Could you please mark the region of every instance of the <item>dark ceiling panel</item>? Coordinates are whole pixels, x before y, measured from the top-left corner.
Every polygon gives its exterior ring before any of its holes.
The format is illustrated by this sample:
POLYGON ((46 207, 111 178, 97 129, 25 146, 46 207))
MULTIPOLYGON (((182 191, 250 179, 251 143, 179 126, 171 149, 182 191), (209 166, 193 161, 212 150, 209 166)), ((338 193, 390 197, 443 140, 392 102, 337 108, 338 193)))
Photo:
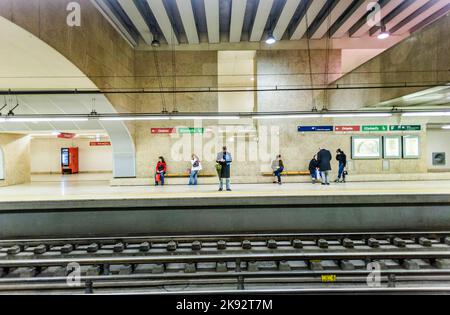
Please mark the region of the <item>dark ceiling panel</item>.
POLYGON ((137 41, 140 36, 133 23, 129 18, 120 5, 117 1, 118 0, 107 0, 105 2, 114 14, 116 17, 127 30, 133 38, 137 41))
MULTIPOLYGON (((386 24, 394 18, 405 9, 414 3, 415 0, 406 0, 403 2, 386 16, 382 19, 381 24, 384 25, 386 24)), ((380 29, 380 26, 373 26, 369 32, 370 37, 380 29)))
POLYGON ((268 20, 265 27, 265 32, 272 32, 275 27, 283 9, 286 3, 286 0, 275 0, 272 7, 268 20))
MULTIPOLYGON (((360 20, 353 25, 349 30, 349 33, 350 37, 356 32, 360 29, 363 24, 367 23, 367 17, 372 13, 375 7, 372 10, 372 11, 368 11, 364 16, 360 18, 360 20)), ((378 3, 382 9, 388 2, 393 1, 391 0, 380 0, 378 3)))
POLYGON ((259 0, 247 0, 247 2, 246 11, 244 16, 243 31, 245 33, 250 33, 252 29, 253 24, 256 14, 259 2, 259 0))
POLYGON ((450 2, 449 4, 439 10, 430 16, 425 19, 421 22, 413 27, 410 31, 412 33, 416 31, 429 24, 438 19, 449 12, 450 12, 450 2))
POLYGON ((157 39, 162 42, 164 41, 165 43, 165 39, 163 34, 156 20, 156 19, 150 9, 146 0, 134 0, 135 3, 145 20, 151 32, 155 37, 157 39))
POLYGON ((358 8, 362 5, 364 5, 365 0, 354 0, 351 4, 331 27, 329 31, 329 36, 332 36, 342 25, 342 24, 346 22, 358 8))
MULTIPOLYGON (((229 34, 230 21, 231 17, 231 6, 232 0, 220 0, 219 3, 219 13, 220 19, 219 23, 220 27, 220 33, 223 34, 229 34)), ((207 1, 209 0, 204 0, 207 1)))
POLYGON ((179 15, 178 7, 176 3, 176 0, 164 0, 163 3, 164 6, 168 15, 170 21, 172 25, 173 30, 175 34, 174 34, 180 43, 188 43, 186 35, 180 14, 179 15))
POLYGON ((290 22, 284 35, 282 39, 290 39, 290 38, 297 27, 301 21, 306 12, 306 11, 313 0, 303 0, 297 8, 290 22))
POLYGON ((333 9, 339 1, 340 0, 328 0, 326 4, 321 10, 316 18, 311 24, 307 31, 307 38, 311 38, 311 37, 315 32, 322 24, 323 23, 327 23, 327 19, 329 19, 330 14, 333 9))
POLYGON ((206 13, 205 12, 204 0, 192 0, 192 5, 194 13, 194 17, 195 19, 198 32, 203 33, 207 33, 206 13))
POLYGON ((408 23, 415 18, 431 7, 436 4, 439 0, 431 0, 411 14, 396 25, 391 29, 389 31, 392 33, 394 33, 406 24, 408 23))

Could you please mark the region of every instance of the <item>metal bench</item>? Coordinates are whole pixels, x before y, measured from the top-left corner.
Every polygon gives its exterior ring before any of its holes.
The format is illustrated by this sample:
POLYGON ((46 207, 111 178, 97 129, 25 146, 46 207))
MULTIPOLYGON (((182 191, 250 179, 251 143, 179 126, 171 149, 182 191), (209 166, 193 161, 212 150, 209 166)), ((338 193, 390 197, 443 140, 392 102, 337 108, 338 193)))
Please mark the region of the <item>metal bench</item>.
MULTIPOLYGON (((187 178, 191 175, 188 173, 171 173, 165 175, 165 178, 187 178)), ((214 177, 218 175, 214 173, 202 173, 202 172, 198 174, 198 177, 214 177)))
MULTIPOLYGON (((310 172, 308 171, 285 171, 280 174, 283 176, 309 176, 310 174, 310 172)), ((262 175, 265 176, 273 176, 273 172, 263 172, 262 175)))

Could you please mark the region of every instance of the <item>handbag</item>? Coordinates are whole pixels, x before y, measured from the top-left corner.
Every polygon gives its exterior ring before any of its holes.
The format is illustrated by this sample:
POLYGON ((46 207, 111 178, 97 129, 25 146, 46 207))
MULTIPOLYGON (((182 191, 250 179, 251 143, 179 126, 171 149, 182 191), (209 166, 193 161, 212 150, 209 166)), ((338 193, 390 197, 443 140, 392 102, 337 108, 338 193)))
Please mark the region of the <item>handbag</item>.
POLYGON ((158 184, 161 180, 161 176, 158 172, 158 175, 157 173, 155 178, 156 182, 158 182, 158 184))
POLYGON ((222 165, 218 163, 216 165, 216 170, 219 177, 221 176, 222 169, 222 165))

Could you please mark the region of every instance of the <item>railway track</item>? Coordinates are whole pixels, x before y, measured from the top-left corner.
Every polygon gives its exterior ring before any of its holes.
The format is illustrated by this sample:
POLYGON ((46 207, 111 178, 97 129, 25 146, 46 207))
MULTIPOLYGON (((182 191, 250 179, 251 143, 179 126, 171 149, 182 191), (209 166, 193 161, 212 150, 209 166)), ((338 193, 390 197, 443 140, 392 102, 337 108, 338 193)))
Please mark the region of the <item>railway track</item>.
POLYGON ((59 239, 0 240, 0 293, 63 293, 152 294, 213 292, 218 293, 391 293, 450 293, 450 231, 434 232, 411 232, 323 234, 266 234, 163 236, 59 239))

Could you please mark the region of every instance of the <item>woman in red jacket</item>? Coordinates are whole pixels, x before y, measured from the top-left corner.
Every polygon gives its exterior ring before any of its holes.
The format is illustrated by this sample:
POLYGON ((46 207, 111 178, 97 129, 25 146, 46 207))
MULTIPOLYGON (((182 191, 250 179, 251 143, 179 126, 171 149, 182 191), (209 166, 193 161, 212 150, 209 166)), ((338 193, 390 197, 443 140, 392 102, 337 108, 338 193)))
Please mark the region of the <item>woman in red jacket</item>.
POLYGON ((155 185, 158 186, 159 184, 160 181, 161 183, 161 185, 164 186, 164 176, 166 173, 167 169, 167 165, 164 158, 161 156, 158 161, 156 168, 155 181, 155 185), (158 179, 159 176, 159 181, 158 179))

